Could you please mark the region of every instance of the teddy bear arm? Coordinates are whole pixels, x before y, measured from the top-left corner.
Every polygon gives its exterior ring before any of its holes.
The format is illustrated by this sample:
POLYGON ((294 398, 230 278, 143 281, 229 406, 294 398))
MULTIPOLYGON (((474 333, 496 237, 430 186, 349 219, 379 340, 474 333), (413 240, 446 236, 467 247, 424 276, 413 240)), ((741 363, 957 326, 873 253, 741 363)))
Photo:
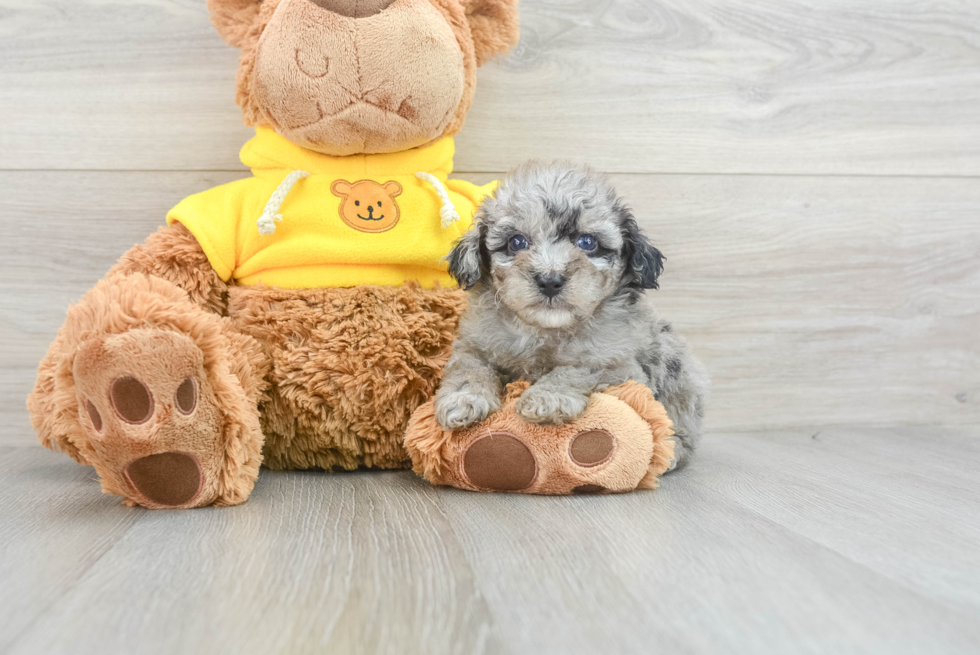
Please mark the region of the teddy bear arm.
POLYGON ((178 222, 162 227, 142 244, 138 244, 125 253, 106 276, 111 277, 139 273, 161 278, 186 292, 191 302, 215 314, 227 315, 227 284, 214 269, 199 242, 185 226, 178 222))

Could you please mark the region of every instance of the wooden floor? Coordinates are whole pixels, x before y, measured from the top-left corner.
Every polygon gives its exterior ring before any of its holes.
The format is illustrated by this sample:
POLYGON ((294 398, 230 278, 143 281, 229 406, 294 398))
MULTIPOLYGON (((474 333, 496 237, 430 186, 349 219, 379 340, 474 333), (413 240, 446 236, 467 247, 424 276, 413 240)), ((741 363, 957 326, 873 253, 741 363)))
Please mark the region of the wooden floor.
POLYGON ((714 378, 706 441, 696 461, 656 491, 616 497, 559 499, 488 496, 431 488, 407 473, 263 474, 248 505, 230 509, 167 513, 126 508, 100 493, 92 471, 37 446, 23 405, 39 361, 72 302, 92 286, 127 248, 146 237, 182 197, 246 175, 236 155, 249 134, 233 101, 237 55, 214 34, 201 0, 0 0, 0 480, 0 653, 250 652, 413 653, 980 653, 980 102, 980 2, 966 0, 522 0, 522 42, 510 57, 481 69, 475 103, 457 143, 457 172, 473 181, 493 180, 526 158, 585 160, 608 172, 668 261, 657 304, 691 342, 714 378))
POLYGON ((432 488, 408 472, 333 474, 263 472, 248 504, 236 508, 157 512, 129 509, 99 492, 89 470, 34 446, 0 447, 2 530, 0 537, 0 653, 462 653, 976 653, 980 645, 980 429, 940 429, 791 431, 711 435, 689 469, 667 477, 660 490, 620 496, 555 498, 490 495, 432 488))

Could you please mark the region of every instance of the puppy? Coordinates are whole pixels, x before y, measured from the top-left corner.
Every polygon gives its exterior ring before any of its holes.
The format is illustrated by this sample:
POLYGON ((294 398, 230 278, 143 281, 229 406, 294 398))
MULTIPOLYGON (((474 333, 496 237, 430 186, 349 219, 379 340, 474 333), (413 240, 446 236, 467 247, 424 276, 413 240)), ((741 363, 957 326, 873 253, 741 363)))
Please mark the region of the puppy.
POLYGON ((474 227, 456 243, 448 258, 450 275, 469 293, 470 307, 461 320, 460 333, 436 398, 436 420, 446 429, 457 429, 481 421, 500 407, 504 384, 523 377, 533 383, 519 400, 516 409, 526 421, 561 424, 581 416, 593 391, 633 379, 651 387, 675 424, 675 465, 682 465, 692 453, 700 435, 708 380, 703 368, 668 323, 657 316, 644 291, 657 288, 664 258, 640 231, 630 210, 616 194, 609 182, 591 169, 530 163, 517 170, 481 205, 474 227))

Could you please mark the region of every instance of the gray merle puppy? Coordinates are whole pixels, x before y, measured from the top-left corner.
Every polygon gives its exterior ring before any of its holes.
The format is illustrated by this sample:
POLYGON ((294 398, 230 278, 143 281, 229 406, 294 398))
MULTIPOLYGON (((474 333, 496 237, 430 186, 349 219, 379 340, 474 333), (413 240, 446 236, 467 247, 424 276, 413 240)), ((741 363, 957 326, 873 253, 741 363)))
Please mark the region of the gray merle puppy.
POLYGON ((515 171, 481 207, 474 227, 459 240, 448 257, 450 274, 469 292, 470 307, 461 322, 460 333, 436 398, 436 420, 446 429, 457 429, 481 421, 500 407, 504 384, 523 377, 533 384, 519 399, 516 409, 524 419, 538 423, 564 423, 582 415, 592 391, 633 379, 651 387, 675 424, 677 444, 675 459, 679 466, 689 457, 699 438, 708 383, 704 369, 667 322, 658 317, 644 290, 657 288, 664 258, 640 231, 632 214, 605 178, 588 168, 530 163, 515 171))

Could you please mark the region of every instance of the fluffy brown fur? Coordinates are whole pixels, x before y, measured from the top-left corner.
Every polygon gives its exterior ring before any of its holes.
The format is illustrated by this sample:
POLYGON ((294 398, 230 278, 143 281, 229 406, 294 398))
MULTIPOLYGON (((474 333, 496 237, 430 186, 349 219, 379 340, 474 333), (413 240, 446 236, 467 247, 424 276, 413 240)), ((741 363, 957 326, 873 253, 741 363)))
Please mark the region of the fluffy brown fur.
POLYGON ((227 43, 233 47, 244 48, 248 46, 252 27, 256 22, 262 4, 253 0, 207 0, 207 6, 213 26, 227 43))
MULTIPOLYGON (((515 406, 531 383, 522 380, 508 385, 502 408, 479 424, 454 431, 444 430, 436 420, 433 400, 421 406, 412 417, 405 439, 416 472, 432 483, 480 491, 505 490, 476 485, 466 476, 464 460, 473 444, 489 435, 505 433, 522 442, 533 458, 535 472, 531 484, 525 488, 507 490, 533 494, 556 495, 583 493, 625 492, 638 488, 656 488, 658 477, 669 468, 674 446, 672 425, 662 405, 655 400, 649 388, 632 381, 593 394, 585 413, 578 419, 562 425, 541 425, 527 422, 517 415, 515 406), (575 436, 591 430, 605 430, 615 437, 615 446, 608 460, 594 466, 582 466, 575 463, 570 455, 570 445, 575 436)), ((507 470, 498 474, 506 478, 507 470)))
POLYGON ((481 66, 501 52, 506 52, 516 45, 519 32, 519 23, 516 2, 500 2, 496 0, 462 0, 473 39, 473 46, 477 66, 481 66))
POLYGON ((107 277, 137 273, 155 276, 170 282, 187 293, 191 302, 219 315, 226 315, 228 286, 214 270, 196 239, 183 225, 176 224, 169 227, 165 226, 149 237, 144 244, 137 245, 127 252, 108 273, 107 277))
POLYGON ((456 289, 424 289, 415 284, 392 288, 371 286, 348 289, 284 290, 259 287, 235 287, 230 292, 229 313, 238 328, 264 344, 272 359, 270 400, 263 407, 263 424, 266 435, 265 465, 274 469, 322 467, 352 469, 361 465, 388 468, 404 467, 408 458, 402 442, 406 424, 413 411, 433 394, 446 364, 465 303, 464 293, 456 289))

